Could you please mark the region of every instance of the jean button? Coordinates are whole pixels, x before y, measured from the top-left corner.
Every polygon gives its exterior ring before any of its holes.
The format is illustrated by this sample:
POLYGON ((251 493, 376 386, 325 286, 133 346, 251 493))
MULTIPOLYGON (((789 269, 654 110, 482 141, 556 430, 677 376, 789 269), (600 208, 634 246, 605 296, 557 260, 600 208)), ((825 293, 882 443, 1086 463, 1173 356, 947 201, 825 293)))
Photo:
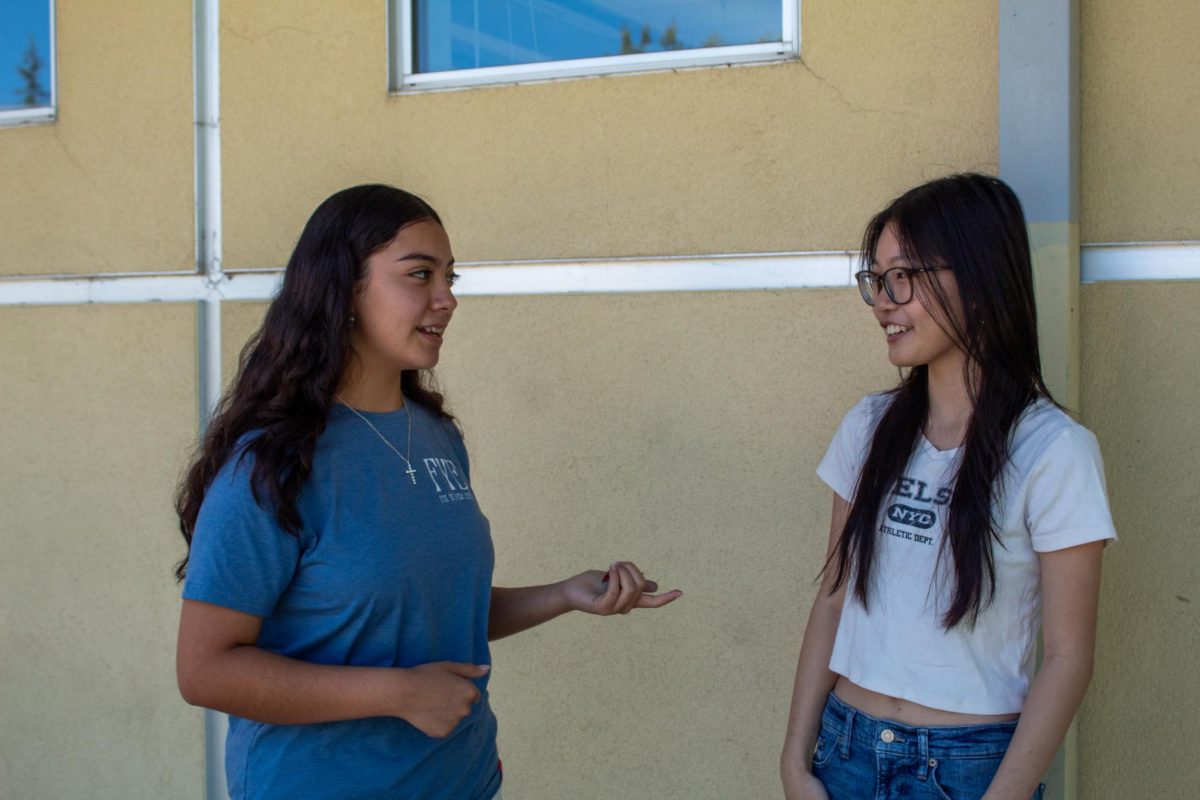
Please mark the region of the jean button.
POLYGON ((884 729, 880 735, 881 740, 886 743, 891 743, 895 740, 896 736, 894 732, 890 729, 884 729))

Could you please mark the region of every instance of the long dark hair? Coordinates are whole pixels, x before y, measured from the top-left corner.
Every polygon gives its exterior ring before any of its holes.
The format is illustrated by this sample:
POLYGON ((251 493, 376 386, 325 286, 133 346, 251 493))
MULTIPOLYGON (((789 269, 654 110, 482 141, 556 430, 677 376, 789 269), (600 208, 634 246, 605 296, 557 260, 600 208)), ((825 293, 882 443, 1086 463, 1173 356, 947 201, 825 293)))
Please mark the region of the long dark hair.
MULTIPOLYGON (((994 511, 1016 423, 1027 407, 1038 398, 1052 400, 1041 373, 1030 251, 1024 215, 1014 191, 997 177, 962 173, 929 182, 905 192, 869 222, 860 251, 864 269, 870 266, 879 239, 886 226, 892 225, 904 255, 914 267, 950 265, 957 282, 958 298, 950 299, 941 284, 926 273, 914 276, 934 317, 966 355, 965 380, 972 407, 939 554, 940 563, 953 567, 954 590, 940 623, 948 630, 962 622, 972 627, 995 595, 993 543, 999 539, 994 511)), ((835 589, 853 576, 853 594, 866 606, 875 562, 879 512, 910 460, 929 409, 927 366, 916 366, 894 390, 875 430, 839 544, 825 570, 836 564, 835 589)))
MULTIPOLYGON (((348 360, 353 357, 351 330, 353 301, 364 277, 367 257, 392 241, 401 228, 420 221, 442 222, 436 212, 420 197, 393 187, 374 184, 357 186, 333 194, 311 215, 287 264, 281 289, 269 307, 262 325, 242 350, 237 376, 216 409, 175 497, 180 529, 189 551, 200 506, 215 475, 230 458, 250 452, 254 458, 251 481, 255 498, 265 508, 271 508, 282 530, 298 536, 301 523, 296 499, 311 473, 316 442, 325 429, 336 389, 348 360), (256 434, 240 452, 239 441, 252 430, 256 434)), ((405 369, 400 378, 405 396, 443 417, 451 418, 429 372, 405 369)), ((176 577, 182 581, 189 560, 187 555, 176 567, 176 577)))

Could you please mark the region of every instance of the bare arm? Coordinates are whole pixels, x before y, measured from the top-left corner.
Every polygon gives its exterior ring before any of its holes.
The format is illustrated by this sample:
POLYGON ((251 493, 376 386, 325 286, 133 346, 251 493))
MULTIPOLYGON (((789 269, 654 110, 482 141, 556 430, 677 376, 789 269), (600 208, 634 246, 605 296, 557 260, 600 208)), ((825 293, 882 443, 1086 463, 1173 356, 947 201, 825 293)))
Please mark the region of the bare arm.
POLYGON ((594 570, 585 572, 555 584, 515 588, 493 587, 488 637, 494 640, 526 630, 573 610, 604 616, 627 613, 635 608, 659 608, 677 599, 682 593, 677 590, 658 595, 649 594, 658 590, 656 582, 647 580, 632 562, 617 562, 606 572, 594 570))
MULTIPOLYGON (((781 771, 786 797, 790 800, 802 798, 823 798, 827 796, 819 782, 811 773, 811 757, 820 727, 820 718, 827 697, 837 680, 837 675, 828 668, 846 590, 845 582, 831 595, 834 569, 824 575, 810 612, 799 656, 785 741, 781 759, 781 771)), ((835 553, 849 510, 849 503, 834 493, 826 559, 835 553)))
POLYGON ((184 600, 177 644, 177 680, 185 701, 257 721, 275 724, 305 724, 379 716, 401 717, 430 736, 447 736, 480 697, 479 691, 469 679, 484 676, 489 667, 440 661, 410 669, 318 665, 278 655, 255 646, 262 623, 261 618, 208 603, 184 600))
POLYGON ((1027 800, 1050 765, 1083 698, 1092 675, 1103 542, 1095 542, 1039 555, 1043 601, 1043 663, 1032 685, 1011 744, 985 796, 985 800, 1027 800))

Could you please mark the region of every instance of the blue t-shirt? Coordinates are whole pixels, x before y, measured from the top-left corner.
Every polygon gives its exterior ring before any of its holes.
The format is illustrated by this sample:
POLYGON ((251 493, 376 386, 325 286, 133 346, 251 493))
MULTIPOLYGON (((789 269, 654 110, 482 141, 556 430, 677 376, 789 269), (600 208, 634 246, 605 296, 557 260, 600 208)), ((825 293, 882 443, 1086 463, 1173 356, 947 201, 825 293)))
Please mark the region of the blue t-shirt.
MULTIPOLYGON (((405 668, 440 660, 490 665, 487 629, 494 557, 488 521, 479 509, 470 485, 466 450, 455 426, 412 401, 398 412, 362 414, 403 454, 407 445, 409 411, 413 412, 411 461, 417 472, 414 486, 402 460, 354 413, 337 403, 316 448, 312 473, 297 499, 303 527, 298 538, 280 529, 272 513, 256 504, 249 485, 253 456, 230 459, 207 491, 195 528, 183 597, 226 607, 263 618, 258 647, 312 663, 405 668)), ((483 698, 448 738, 433 739, 399 718, 382 717, 309 725, 272 725, 231 716, 225 756, 228 782, 232 798, 443 798, 483 800, 493 797, 500 786, 494 715, 488 705, 486 677, 477 681, 483 698)))

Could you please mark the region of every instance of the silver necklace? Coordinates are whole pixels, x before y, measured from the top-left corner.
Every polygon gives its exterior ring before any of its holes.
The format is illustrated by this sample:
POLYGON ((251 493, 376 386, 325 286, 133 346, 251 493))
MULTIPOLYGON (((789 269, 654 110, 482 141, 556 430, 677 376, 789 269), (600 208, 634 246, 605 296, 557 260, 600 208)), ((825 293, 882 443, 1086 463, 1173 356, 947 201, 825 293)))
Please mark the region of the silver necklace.
POLYGON ((407 467, 404 472, 409 476, 412 483, 416 484, 416 471, 413 467, 408 456, 411 452, 412 417, 407 401, 404 407, 408 424, 407 447, 408 455, 403 454, 364 416, 358 411, 343 401, 336 393, 333 397, 366 424, 397 456, 403 460, 407 467))

